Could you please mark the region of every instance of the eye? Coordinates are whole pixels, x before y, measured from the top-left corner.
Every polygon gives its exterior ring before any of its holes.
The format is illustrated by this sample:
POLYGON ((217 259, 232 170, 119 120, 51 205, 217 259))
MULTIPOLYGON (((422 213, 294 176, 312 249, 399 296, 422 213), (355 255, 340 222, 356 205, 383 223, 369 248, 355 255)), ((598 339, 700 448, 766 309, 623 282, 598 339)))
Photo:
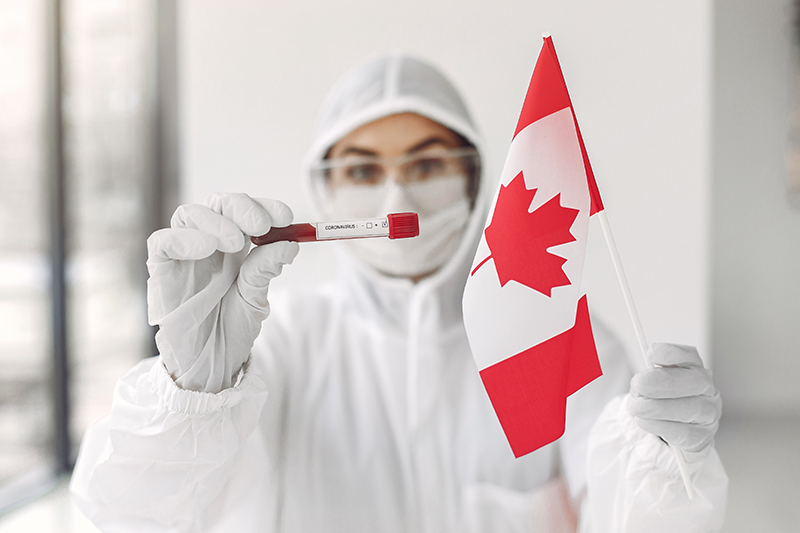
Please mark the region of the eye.
POLYGON ((412 161, 407 164, 405 171, 407 179, 412 180, 423 180, 443 174, 447 166, 446 161, 440 157, 428 157, 412 161))
POLYGON ((361 184, 370 184, 377 183, 383 179, 383 170, 381 166, 377 164, 356 164, 347 166, 343 169, 345 177, 350 181, 361 184))

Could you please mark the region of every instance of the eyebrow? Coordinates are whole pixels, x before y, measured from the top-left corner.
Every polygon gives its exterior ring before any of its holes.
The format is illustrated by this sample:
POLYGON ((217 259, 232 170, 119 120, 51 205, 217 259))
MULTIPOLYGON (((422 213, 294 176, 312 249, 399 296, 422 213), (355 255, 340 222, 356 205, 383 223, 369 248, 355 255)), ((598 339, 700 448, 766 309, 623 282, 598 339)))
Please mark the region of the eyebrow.
POLYGON ((405 153, 410 153, 417 152, 436 144, 448 145, 449 144, 447 140, 437 136, 433 136, 415 145, 405 153))
POLYGON ((378 156, 378 153, 368 149, 357 147, 347 147, 340 155, 339 157, 347 155, 352 155, 373 156, 378 156))

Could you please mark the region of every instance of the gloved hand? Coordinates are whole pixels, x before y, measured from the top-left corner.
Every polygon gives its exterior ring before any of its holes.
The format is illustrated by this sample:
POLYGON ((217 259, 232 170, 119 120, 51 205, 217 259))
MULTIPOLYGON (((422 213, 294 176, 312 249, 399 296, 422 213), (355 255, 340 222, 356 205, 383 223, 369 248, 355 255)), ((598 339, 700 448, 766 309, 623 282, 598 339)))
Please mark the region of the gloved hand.
POLYGON ((287 205, 274 200, 255 200, 244 194, 215 194, 208 198, 205 205, 183 205, 176 210, 171 220, 171 228, 155 231, 148 240, 148 316, 150 325, 159 325, 156 343, 167 370, 180 387, 196 391, 217 392, 229 387, 249 355, 262 323, 269 313, 267 294, 269 281, 280 273, 283 265, 291 263, 300 248, 293 242, 277 242, 250 250, 249 235, 263 235, 273 226, 287 226, 294 217, 287 205))
POLYGON ((656 367, 650 370, 636 374, 632 379, 628 405, 630 413, 640 427, 660 437, 668 443, 690 452, 700 451, 711 442, 717 430, 721 412, 721 398, 713 383, 711 372, 704 367, 695 347, 658 343, 652 346, 647 355, 656 367))

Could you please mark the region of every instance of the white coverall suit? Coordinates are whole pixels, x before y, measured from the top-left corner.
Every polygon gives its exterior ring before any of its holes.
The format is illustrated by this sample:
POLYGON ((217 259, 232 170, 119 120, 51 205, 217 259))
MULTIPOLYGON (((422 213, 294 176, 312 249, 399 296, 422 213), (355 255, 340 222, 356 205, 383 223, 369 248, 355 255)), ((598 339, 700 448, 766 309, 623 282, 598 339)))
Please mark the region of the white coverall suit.
MULTIPOLYGON (((567 506, 574 505, 580 531, 598 533, 625 531, 670 532, 713 531, 722 526, 727 480, 713 445, 687 457, 698 497, 689 502, 673 456, 661 440, 636 426, 624 406, 630 375, 621 345, 595 320, 594 333, 604 375, 569 398, 566 433, 560 440, 515 460, 484 390, 467 342, 461 315, 461 294, 485 214, 484 185, 460 246, 445 267, 419 282, 384 276, 343 252, 336 284, 303 292, 270 295, 271 312, 245 366, 228 389, 213 393, 179 389, 159 356, 142 361, 118 382, 110 415, 89 428, 84 438, 70 489, 81 509, 104 532, 216 531, 365 532, 575 531, 567 506), (568 491, 560 492, 554 480, 564 480, 568 491)), ((308 161, 318 160, 335 141, 357 126, 394 113, 414 111, 447 126, 481 148, 459 96, 435 70, 409 56, 390 55, 348 74, 329 99, 308 161)))

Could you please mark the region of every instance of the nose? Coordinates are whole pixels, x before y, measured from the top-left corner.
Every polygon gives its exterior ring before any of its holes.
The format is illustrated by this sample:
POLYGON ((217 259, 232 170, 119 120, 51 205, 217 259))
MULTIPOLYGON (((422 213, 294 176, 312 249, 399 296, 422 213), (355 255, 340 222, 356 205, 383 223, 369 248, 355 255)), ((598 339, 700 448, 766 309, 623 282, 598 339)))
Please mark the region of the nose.
POLYGON ((389 164, 384 166, 385 180, 387 181, 391 180, 398 184, 405 184, 409 182, 408 177, 404 173, 399 165, 393 164, 389 164))

